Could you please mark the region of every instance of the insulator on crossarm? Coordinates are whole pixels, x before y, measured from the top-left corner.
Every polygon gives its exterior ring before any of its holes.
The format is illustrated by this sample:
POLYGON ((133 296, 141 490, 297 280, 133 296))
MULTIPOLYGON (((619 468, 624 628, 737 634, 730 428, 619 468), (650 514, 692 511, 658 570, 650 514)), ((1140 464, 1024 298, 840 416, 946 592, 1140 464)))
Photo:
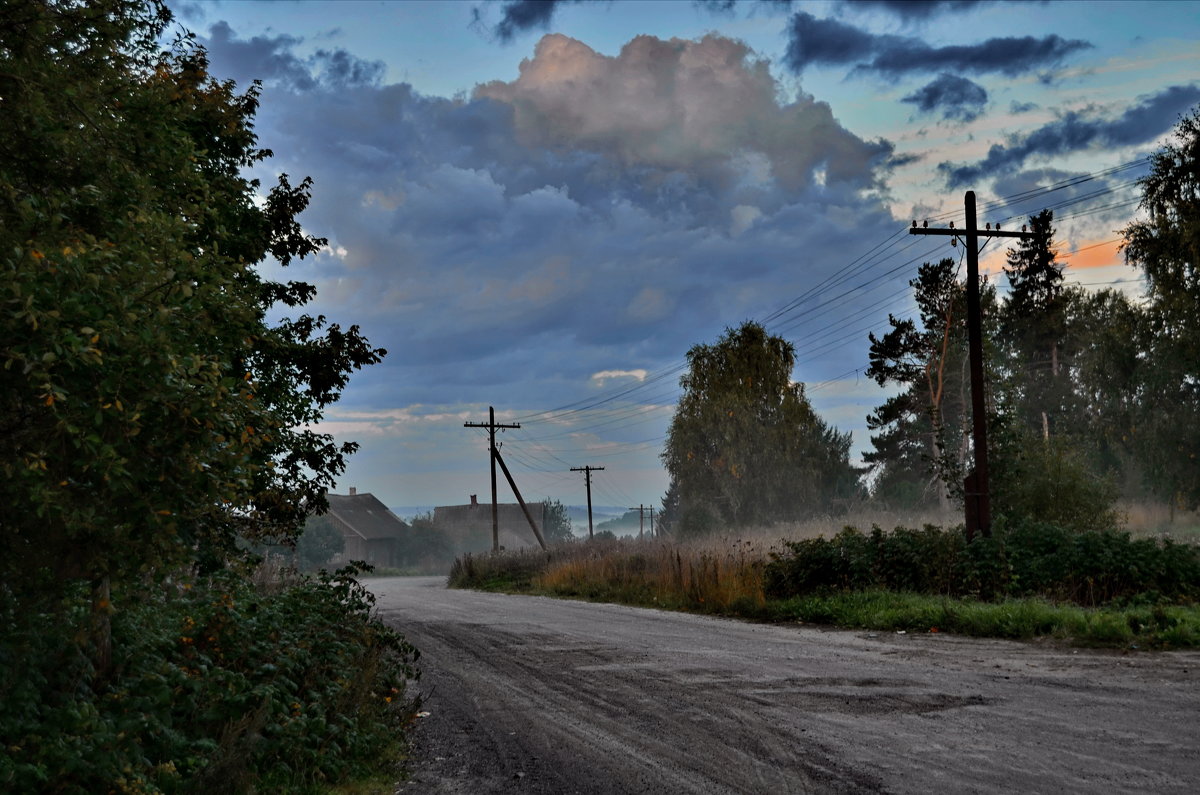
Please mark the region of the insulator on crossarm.
POLYGON ((992 227, 991 223, 990 222, 986 224, 986 230, 990 231, 992 227))
POLYGON ((954 228, 954 223, 955 222, 951 221, 949 223, 949 228, 952 229, 954 228))
POLYGON ((924 219, 923 226, 924 228, 928 228, 928 219, 926 219, 925 221, 924 219))
POLYGON ((952 237, 951 242, 952 247, 956 247, 957 242, 957 238, 956 237, 952 237))
POLYGON ((996 231, 1000 231, 1001 227, 999 222, 998 221, 995 225, 995 227, 996 231))
POLYGON ((1023 233, 1027 231, 1027 225, 1023 224, 1021 230, 1023 233))
POLYGON ((915 219, 912 222, 912 228, 917 228, 917 223, 915 219))

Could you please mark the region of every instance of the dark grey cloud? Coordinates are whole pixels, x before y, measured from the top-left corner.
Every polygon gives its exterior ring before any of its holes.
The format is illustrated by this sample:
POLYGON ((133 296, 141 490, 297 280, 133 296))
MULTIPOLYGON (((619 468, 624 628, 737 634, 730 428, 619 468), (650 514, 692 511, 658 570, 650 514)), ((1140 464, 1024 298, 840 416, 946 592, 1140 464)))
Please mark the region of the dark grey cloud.
POLYGON ((1033 111, 1040 107, 1037 103, 1031 102, 1020 102, 1014 99, 1010 104, 1009 112, 1013 115, 1018 115, 1033 111))
POLYGON ((199 2, 184 2, 171 3, 171 8, 174 14, 183 19, 194 24, 202 23, 206 18, 206 11, 203 5, 199 2))
POLYGON ((974 164, 958 165, 943 161, 938 167, 951 188, 962 187, 983 179, 994 178, 1018 170, 1028 158, 1058 156, 1095 146, 1126 147, 1148 143, 1169 130, 1181 115, 1200 102, 1200 84, 1193 84, 1171 86, 1156 94, 1144 97, 1115 118, 1099 117, 1087 111, 1071 111, 1026 135, 1011 135, 1005 144, 996 144, 991 147, 985 159, 974 164))
POLYGON ((352 55, 341 48, 332 50, 318 50, 311 61, 318 67, 322 82, 338 87, 345 87, 377 84, 386 72, 385 64, 380 61, 367 61, 352 55))
POLYGON ((226 74, 243 84, 255 79, 301 91, 310 90, 317 85, 311 69, 292 49, 304 40, 300 38, 283 34, 276 36, 255 36, 248 39, 239 39, 226 21, 218 21, 210 27, 208 37, 200 39, 208 50, 210 59, 220 63, 226 74))
POLYGON ((311 57, 300 57, 293 49, 303 43, 303 39, 283 34, 276 36, 261 35, 246 39, 239 39, 226 21, 218 21, 210 27, 208 36, 199 38, 207 49, 211 60, 220 64, 225 74, 244 86, 256 78, 269 86, 304 92, 311 91, 321 85, 341 87, 376 84, 382 78, 385 68, 383 62, 363 60, 340 48, 319 50, 311 57))
POLYGON ((835 19, 819 19, 802 10, 791 17, 788 30, 789 40, 784 62, 796 74, 811 65, 854 65, 856 71, 870 71, 892 78, 919 72, 954 72, 976 74, 994 73, 1015 76, 1059 65, 1069 54, 1092 47, 1091 43, 1076 39, 1068 40, 1054 34, 1041 37, 997 37, 973 44, 934 47, 916 37, 875 34, 835 19))
POLYGON ((979 7, 996 4, 999 0, 840 0, 841 7, 859 10, 866 9, 886 11, 906 20, 924 20, 946 13, 968 11, 979 7))
MULTIPOLYGON (((519 33, 537 29, 547 30, 557 8, 568 3, 584 2, 587 0, 507 0, 501 4, 501 18, 491 28, 493 35, 502 42, 511 42, 519 33)), ((473 11, 476 22, 482 22, 484 14, 482 8, 477 6, 473 11)))
POLYGON ((968 122, 978 118, 987 102, 988 94, 983 87, 966 78, 943 72, 934 80, 901 100, 907 103, 915 104, 922 113, 940 112, 944 119, 968 122))

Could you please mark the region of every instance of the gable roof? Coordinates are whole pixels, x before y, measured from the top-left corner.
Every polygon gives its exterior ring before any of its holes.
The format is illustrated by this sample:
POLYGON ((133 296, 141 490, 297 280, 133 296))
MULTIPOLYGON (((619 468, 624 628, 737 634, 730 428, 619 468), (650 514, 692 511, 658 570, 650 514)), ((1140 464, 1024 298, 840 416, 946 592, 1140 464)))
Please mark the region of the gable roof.
POLYGON ((400 537, 409 527, 370 493, 349 495, 326 494, 329 505, 329 515, 363 538, 369 540, 400 537))

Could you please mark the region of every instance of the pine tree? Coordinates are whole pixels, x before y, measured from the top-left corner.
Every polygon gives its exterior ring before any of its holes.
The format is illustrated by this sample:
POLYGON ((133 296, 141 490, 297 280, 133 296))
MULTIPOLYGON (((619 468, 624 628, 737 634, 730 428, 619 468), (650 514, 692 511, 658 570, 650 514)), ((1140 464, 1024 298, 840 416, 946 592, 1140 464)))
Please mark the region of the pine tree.
POLYGON ((1011 290, 1001 312, 1002 341, 1008 352, 1010 408, 1016 411, 1022 424, 1048 438, 1054 425, 1070 412, 1070 382, 1063 374, 1066 302, 1063 293, 1063 267, 1054 248, 1053 212, 1048 209, 1029 217, 1029 229, 1034 237, 1021 239, 1017 247, 1009 249, 1005 271, 1011 290))
POLYGON ((870 334, 869 366, 866 373, 883 387, 890 383, 904 386, 904 391, 889 399, 867 418, 869 429, 880 432, 872 437, 873 451, 863 455, 873 471, 875 496, 909 503, 927 501, 932 495, 945 508, 961 477, 966 449, 969 398, 964 370, 966 362, 965 289, 956 279, 956 263, 949 258, 923 264, 911 282, 920 322, 888 316, 892 329, 881 337, 870 334))

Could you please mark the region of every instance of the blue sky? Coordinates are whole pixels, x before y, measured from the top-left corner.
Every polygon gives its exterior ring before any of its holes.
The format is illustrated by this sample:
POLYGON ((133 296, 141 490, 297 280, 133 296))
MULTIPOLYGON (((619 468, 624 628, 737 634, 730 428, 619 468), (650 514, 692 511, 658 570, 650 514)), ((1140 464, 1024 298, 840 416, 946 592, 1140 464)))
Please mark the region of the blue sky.
MULTIPOLYGON (((1014 223, 1047 205, 1054 206, 1069 279, 1095 288, 1139 289, 1112 242, 1136 211, 1138 166, 1113 170, 1153 152, 1181 114, 1200 103, 1200 5, 1186 2, 723 2, 281 2, 172 2, 179 21, 206 45, 217 77, 264 83, 257 130, 275 157, 260 169, 267 184, 278 173, 315 178, 314 201, 301 220, 307 230, 329 239, 329 249, 285 274, 318 284, 317 310, 343 325, 356 324, 389 353, 384 363, 358 374, 321 429, 363 444, 338 487, 372 491, 391 506, 453 504, 489 492, 486 439, 462 423, 485 420, 489 403, 502 421, 523 425, 502 435, 504 454, 526 498, 583 503, 583 477, 570 466, 606 466, 593 477, 596 502, 613 505, 658 504, 668 480, 658 460, 685 353, 746 319, 764 320, 798 348, 796 372, 822 416, 868 447, 864 416, 887 395, 863 376, 868 332, 912 311, 906 284, 922 261, 961 253, 939 240, 904 235, 910 219, 961 213, 963 191, 976 190, 986 219, 1014 223), (1010 198, 1087 175, 1096 177, 1024 200, 1010 198)), ((996 244, 983 253, 984 269, 998 270, 1004 249, 996 244)))

